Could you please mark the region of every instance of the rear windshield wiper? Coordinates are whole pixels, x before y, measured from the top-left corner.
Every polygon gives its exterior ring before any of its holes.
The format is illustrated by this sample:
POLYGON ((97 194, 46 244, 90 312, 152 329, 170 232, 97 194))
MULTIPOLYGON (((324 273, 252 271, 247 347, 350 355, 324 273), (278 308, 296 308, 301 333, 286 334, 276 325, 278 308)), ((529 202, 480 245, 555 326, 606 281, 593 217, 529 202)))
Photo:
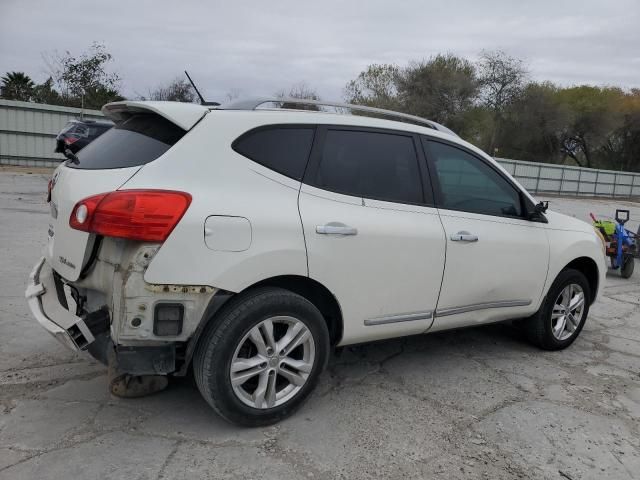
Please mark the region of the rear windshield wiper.
POLYGON ((75 164, 79 164, 80 163, 78 157, 69 149, 65 149, 64 152, 65 157, 70 161, 75 164))

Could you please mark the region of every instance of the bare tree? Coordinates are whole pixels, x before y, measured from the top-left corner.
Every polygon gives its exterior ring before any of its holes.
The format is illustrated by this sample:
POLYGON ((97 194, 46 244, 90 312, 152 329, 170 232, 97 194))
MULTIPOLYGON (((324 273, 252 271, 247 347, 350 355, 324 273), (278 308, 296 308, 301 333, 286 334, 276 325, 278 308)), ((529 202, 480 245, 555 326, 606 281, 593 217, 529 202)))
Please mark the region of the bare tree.
POLYGON ((242 91, 238 88, 232 88, 225 94, 225 98, 227 102, 230 102, 238 98, 242 95, 242 91))
POLYGON ((500 126, 503 120, 505 110, 521 96, 528 79, 528 72, 522 60, 507 55, 504 51, 498 50, 494 51, 482 51, 478 67, 479 78, 481 89, 481 101, 492 113, 494 123, 493 130, 487 150, 492 155, 496 147, 495 143, 500 126))
MULTIPOLYGON (((288 92, 285 90, 281 90, 275 93, 276 98, 291 98, 309 100, 321 100, 315 89, 311 87, 304 81, 301 81, 291 86, 288 92)), ((319 107, 315 105, 310 105, 296 104, 292 102, 281 102, 280 108, 293 108, 318 111, 319 107)))
POLYGON ((191 84, 185 80, 176 77, 175 79, 164 85, 159 86, 149 92, 148 99, 158 101, 175 101, 180 102, 193 103, 196 98, 196 94, 191 84))

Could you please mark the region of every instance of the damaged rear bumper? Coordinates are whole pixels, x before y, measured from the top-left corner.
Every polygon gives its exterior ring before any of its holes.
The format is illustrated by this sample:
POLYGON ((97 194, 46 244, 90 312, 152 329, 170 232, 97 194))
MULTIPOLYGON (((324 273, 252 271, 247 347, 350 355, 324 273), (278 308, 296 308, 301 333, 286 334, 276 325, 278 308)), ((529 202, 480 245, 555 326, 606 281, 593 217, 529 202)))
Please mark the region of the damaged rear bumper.
POLYGON ((72 313, 60 303, 53 271, 43 257, 37 263, 31 273, 25 295, 30 309, 33 315, 40 324, 44 328, 59 341, 69 349, 75 351, 86 350, 95 339, 93 334, 85 322, 84 319, 72 313))

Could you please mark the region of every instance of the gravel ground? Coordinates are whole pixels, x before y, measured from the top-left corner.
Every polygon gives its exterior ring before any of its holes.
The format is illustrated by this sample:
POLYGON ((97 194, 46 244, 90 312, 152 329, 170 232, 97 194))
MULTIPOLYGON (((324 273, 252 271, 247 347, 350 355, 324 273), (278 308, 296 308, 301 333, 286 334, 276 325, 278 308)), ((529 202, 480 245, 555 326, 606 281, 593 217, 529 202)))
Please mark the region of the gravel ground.
MULTIPOLYGON (((174 381, 166 391, 144 399, 122 400, 107 394, 105 368, 85 356, 68 352, 38 326, 28 312, 23 295, 26 278, 45 241, 47 212, 44 202, 47 175, 0 172, 0 253, 3 274, 0 278, 0 479, 39 479, 280 478, 357 478, 602 479, 640 478, 640 268, 629 281, 610 274, 604 294, 593 308, 580 339, 563 352, 542 352, 526 344, 512 327, 499 325, 406 338, 345 349, 341 357, 334 357, 315 394, 294 417, 269 428, 245 429, 227 425, 209 409, 189 379, 174 381)), ((612 215, 616 207, 629 207, 636 222, 640 217, 639 203, 551 198, 552 208, 586 219, 588 212, 612 215)))

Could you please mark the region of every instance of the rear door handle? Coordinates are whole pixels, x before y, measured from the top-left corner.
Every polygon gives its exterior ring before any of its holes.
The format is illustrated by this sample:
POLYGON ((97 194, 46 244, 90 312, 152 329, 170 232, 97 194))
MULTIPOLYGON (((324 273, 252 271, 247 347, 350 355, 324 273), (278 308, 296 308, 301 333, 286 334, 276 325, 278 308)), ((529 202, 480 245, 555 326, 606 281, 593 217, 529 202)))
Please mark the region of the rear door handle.
POLYGON ((451 241, 472 242, 477 242, 478 240, 478 236, 470 233, 466 231, 461 231, 454 234, 453 233, 450 237, 451 241))
POLYGON ((332 222, 324 225, 320 225, 316 226, 316 234, 337 235, 357 235, 357 229, 346 225, 332 222))

